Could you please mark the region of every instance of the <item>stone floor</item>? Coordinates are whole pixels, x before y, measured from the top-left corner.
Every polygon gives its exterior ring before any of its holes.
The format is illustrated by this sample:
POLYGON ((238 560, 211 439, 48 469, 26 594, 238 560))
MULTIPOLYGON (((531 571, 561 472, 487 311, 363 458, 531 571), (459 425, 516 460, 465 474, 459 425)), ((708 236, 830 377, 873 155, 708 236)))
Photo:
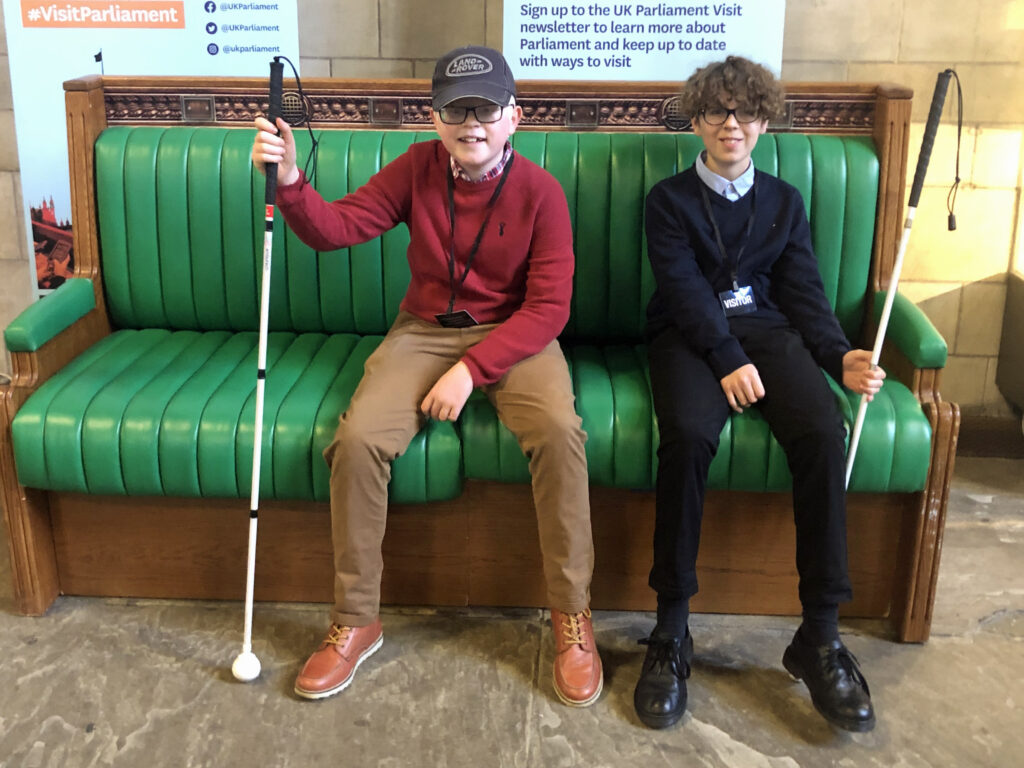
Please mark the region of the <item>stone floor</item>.
POLYGON ((636 640, 651 629, 650 614, 597 612, 596 627, 606 670, 605 692, 594 708, 572 710, 557 703, 550 684, 552 646, 547 615, 538 611, 389 610, 384 617, 386 642, 343 695, 317 703, 299 701, 291 692, 294 674, 325 628, 324 605, 257 605, 254 647, 263 664, 263 675, 250 685, 234 682, 229 667, 240 646, 242 612, 239 604, 61 598, 42 619, 13 615, 7 545, 0 548, 0 768, 297 766, 531 766, 701 766, 705 768, 799 768, 874 766, 907 768, 1024 766, 1024 460, 961 459, 948 518, 932 638, 923 647, 893 643, 880 622, 846 622, 843 629, 870 682, 880 722, 871 734, 853 735, 831 729, 812 709, 805 689, 785 675, 779 659, 796 623, 793 619, 699 615, 692 620, 697 649, 688 713, 678 727, 660 732, 646 730, 632 712, 632 691, 642 658, 636 640))

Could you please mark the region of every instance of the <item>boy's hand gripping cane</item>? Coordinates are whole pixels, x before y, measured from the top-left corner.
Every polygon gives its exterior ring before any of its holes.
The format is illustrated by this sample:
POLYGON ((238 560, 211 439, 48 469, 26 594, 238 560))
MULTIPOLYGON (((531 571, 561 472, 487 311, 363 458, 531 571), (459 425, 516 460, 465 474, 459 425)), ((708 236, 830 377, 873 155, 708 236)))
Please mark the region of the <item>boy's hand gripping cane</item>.
MULTIPOLYGON (((256 393, 250 513, 245 602, 244 635, 242 650, 232 664, 232 673, 236 679, 247 683, 259 676, 261 668, 259 660, 252 652, 252 616, 253 612, 255 561, 258 524, 258 510, 261 464, 262 430, 270 290, 274 209, 277 181, 277 163, 267 163, 265 167, 266 185, 265 190, 265 230, 263 250, 260 323, 258 345, 258 363, 256 393)), ((283 64, 276 56, 270 64, 269 106, 267 118, 274 126, 281 113, 283 64)))
MULTIPOLYGON (((897 289, 906 249, 917 206, 919 201, 948 86, 954 71, 946 70, 938 74, 909 199, 905 224, 887 291, 874 344, 871 360, 872 370, 878 366, 883 343, 897 289)), ((867 395, 862 395, 850 441, 846 467, 845 483, 848 488, 868 403, 867 395)))

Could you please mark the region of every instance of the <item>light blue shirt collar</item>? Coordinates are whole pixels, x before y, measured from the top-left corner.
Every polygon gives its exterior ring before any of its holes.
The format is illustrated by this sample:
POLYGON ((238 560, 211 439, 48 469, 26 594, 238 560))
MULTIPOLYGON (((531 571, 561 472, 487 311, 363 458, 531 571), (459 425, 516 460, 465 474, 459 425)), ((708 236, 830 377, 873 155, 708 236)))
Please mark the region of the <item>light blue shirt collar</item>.
POLYGON ((709 170, 706 165, 704 159, 706 152, 701 152, 695 163, 696 171, 700 179, 713 191, 731 201, 736 201, 743 197, 753 186, 755 170, 752 161, 744 172, 736 179, 731 181, 709 170))

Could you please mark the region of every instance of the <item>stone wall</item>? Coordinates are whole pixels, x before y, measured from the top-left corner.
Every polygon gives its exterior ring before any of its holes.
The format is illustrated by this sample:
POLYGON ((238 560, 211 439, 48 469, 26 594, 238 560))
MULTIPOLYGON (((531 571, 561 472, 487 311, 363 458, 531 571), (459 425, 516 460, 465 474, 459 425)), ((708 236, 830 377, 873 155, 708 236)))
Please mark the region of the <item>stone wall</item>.
MULTIPOLYGON (((27 252, 16 141, 4 19, 0 12, 0 134, 7 138, 0 143, 0 329, 4 328, 33 299, 33 268, 27 252)), ((5 374, 11 369, 5 344, 0 361, 0 373, 5 374)))
MULTIPOLYGON (((998 414, 1009 412, 994 383, 1008 270, 1024 270, 1021 190, 1024 141, 1024 0, 976 0, 970 3, 941 0, 787 0, 782 76, 787 80, 891 81, 914 87, 916 131, 911 138, 911 176, 937 72, 955 66, 964 85, 964 122, 956 232, 946 230, 946 195, 953 178, 955 151, 955 93, 951 89, 917 216, 903 274, 902 290, 922 307, 948 339, 951 355, 943 386, 944 395, 968 408, 998 414)), ((436 57, 452 47, 477 42, 502 47, 502 0, 298 0, 302 75, 310 77, 429 77, 436 57)), ((17 157, 13 141, 0 145, 0 230, 6 235, 0 243, 0 327, 31 301, 31 277, 24 242, 17 157)), ((0 66, 0 131, 13 136, 13 119, 7 66, 0 66)), ((0 39, 0 57, 6 65, 6 42, 0 39)), ((666 73, 666 79, 684 79, 689 73, 666 73)), ((0 370, 9 370, 5 354, 0 370)))
POLYGON ((954 177, 956 149, 955 87, 951 86, 909 245, 900 290, 922 307, 949 342, 950 357, 941 388, 946 397, 972 411, 995 415, 1008 415, 1009 407, 994 384, 1009 270, 1022 270, 1022 147, 1024 143, 1024 4, 1021 0, 980 0, 971 4, 944 0, 870 0, 854 4, 839 0, 788 0, 782 77, 792 80, 894 81, 910 85, 915 91, 914 130, 911 135, 908 188, 914 172, 925 120, 938 71, 955 67, 964 87, 964 124, 960 150, 960 187, 956 202, 957 230, 947 229, 947 196, 954 177))

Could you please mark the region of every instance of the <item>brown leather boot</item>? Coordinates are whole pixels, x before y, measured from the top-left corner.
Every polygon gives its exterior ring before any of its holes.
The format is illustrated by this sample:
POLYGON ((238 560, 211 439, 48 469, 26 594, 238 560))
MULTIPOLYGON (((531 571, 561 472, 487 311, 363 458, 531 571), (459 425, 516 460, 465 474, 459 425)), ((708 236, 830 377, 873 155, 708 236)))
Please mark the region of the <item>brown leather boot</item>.
POLYGON ((296 694, 306 699, 321 699, 339 693, 348 686, 361 662, 381 647, 383 641, 381 621, 378 617, 369 626, 353 627, 332 624, 326 637, 317 650, 310 656, 297 678, 294 689, 296 694))
POLYGON ((565 613, 551 608, 552 627, 555 635, 554 684, 555 691, 561 701, 569 706, 584 707, 591 705, 598 699, 603 687, 603 670, 595 642, 591 620, 590 608, 578 613, 565 613))

